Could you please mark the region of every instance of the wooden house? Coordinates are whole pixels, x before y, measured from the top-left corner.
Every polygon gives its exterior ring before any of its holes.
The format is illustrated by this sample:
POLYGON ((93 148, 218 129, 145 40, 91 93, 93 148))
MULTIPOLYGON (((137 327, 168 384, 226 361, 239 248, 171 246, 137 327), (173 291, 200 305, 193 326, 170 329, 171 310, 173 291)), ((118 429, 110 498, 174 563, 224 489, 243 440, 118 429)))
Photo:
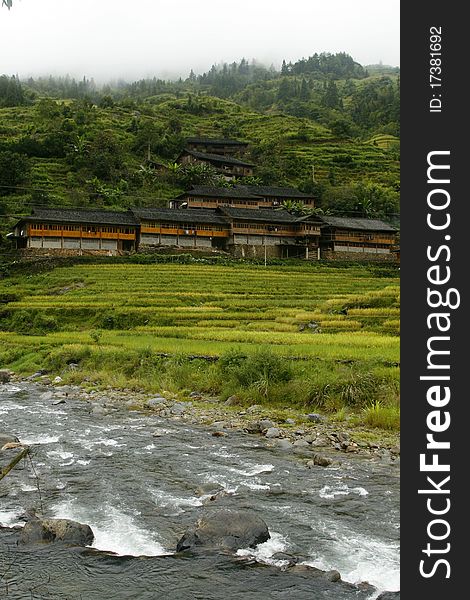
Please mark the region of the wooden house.
POLYGON ((170 202, 170 208, 216 208, 222 206, 231 206, 235 208, 279 208, 287 201, 301 202, 304 206, 311 208, 315 207, 315 198, 311 195, 303 193, 293 188, 283 187, 236 185, 230 188, 207 186, 195 186, 190 190, 182 194, 170 202))
POLYGON ((290 201, 303 204, 305 207, 314 208, 316 199, 314 195, 301 192, 295 188, 287 187, 265 186, 241 185, 237 188, 243 188, 248 192, 262 198, 265 204, 274 208, 282 206, 286 202, 290 201))
POLYGON ((221 248, 225 247, 230 234, 228 221, 221 215, 217 214, 213 211, 188 209, 184 211, 178 211, 170 209, 150 208, 146 209, 134 209, 133 213, 140 224, 140 231, 139 248, 154 246, 170 246, 194 248, 221 248))
POLYGON ((26 248, 38 250, 46 250, 53 253, 76 253, 107 254, 111 255, 135 251, 137 242, 137 222, 131 212, 125 212, 94 210, 41 208, 35 208, 30 216, 22 217, 13 228, 12 237, 16 242, 17 248, 26 248))
POLYGON ((186 149, 193 151, 214 154, 228 156, 240 157, 245 153, 248 148, 248 143, 236 140, 224 138, 219 139, 213 138, 191 137, 186 140, 186 149))
POLYGON ((396 229, 380 220, 374 219, 338 217, 334 216, 321 216, 321 254, 322 258, 332 258, 348 260, 353 259, 369 259, 376 258, 386 260, 397 260, 393 250, 397 238, 396 229))
POLYGON ((316 216, 300 216, 290 213, 286 210, 258 209, 258 210, 223 207, 219 211, 230 220, 230 230, 229 249, 236 255, 246 256, 297 257, 316 258, 319 245, 321 223, 316 216))
POLYGON ((254 165, 250 163, 240 160, 231 156, 227 156, 185 149, 176 159, 176 163, 185 165, 190 164, 208 164, 215 168, 216 171, 227 179, 240 178, 242 177, 253 176, 254 170, 254 165))
POLYGON ((235 186, 230 188, 207 186, 194 186, 192 189, 182 194, 175 199, 170 201, 170 208, 193 208, 216 209, 222 206, 229 206, 241 208, 270 208, 269 203, 264 201, 261 197, 254 194, 248 191, 245 186, 235 186))

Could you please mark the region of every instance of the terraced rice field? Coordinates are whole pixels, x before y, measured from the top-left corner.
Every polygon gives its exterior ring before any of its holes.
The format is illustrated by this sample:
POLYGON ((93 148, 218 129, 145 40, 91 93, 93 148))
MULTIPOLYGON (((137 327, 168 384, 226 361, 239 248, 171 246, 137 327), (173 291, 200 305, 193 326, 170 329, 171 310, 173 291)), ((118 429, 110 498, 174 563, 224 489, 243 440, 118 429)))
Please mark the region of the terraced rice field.
POLYGON ((7 279, 0 283, 0 296, 8 300, 0 312, 0 341, 6 345, 45 346, 54 347, 72 343, 91 344, 90 333, 98 330, 102 347, 128 349, 148 348, 156 352, 187 354, 218 355, 234 347, 248 349, 264 345, 283 356, 357 361, 372 360, 389 364, 399 362, 399 290, 397 277, 378 277, 365 267, 336 268, 318 265, 271 267, 164 264, 154 265, 106 265, 82 265, 58 269, 43 275, 7 279))

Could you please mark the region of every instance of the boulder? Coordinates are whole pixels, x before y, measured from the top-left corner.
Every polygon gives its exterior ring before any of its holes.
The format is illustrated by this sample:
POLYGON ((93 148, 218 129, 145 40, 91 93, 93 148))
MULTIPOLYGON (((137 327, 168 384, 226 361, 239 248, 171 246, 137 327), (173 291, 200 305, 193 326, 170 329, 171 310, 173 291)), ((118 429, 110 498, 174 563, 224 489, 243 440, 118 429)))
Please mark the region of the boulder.
POLYGON ((192 549, 196 547, 224 549, 234 551, 242 548, 253 547, 268 540, 270 536, 266 523, 259 517, 251 512, 234 510, 220 510, 207 513, 199 519, 195 526, 187 530, 177 544, 177 552, 192 549))
POLYGON ((293 444, 294 448, 297 449, 301 450, 302 449, 308 449, 310 448, 310 444, 304 439, 299 439, 301 440, 296 440, 293 444))
POLYGON ((318 454, 314 454, 312 460, 310 460, 306 463, 308 467, 317 466, 326 467, 332 464, 332 461, 328 458, 325 457, 318 454))
POLYGON ((176 403, 171 407, 170 411, 172 415, 176 416, 180 416, 184 414, 186 410, 188 405, 185 403, 176 403))
POLYGON ((307 419, 312 422, 318 423, 322 421, 323 421, 323 417, 320 414, 316 413, 311 413, 307 415, 307 419))
POLYGON ((377 600, 400 600, 400 593, 401 592, 398 591, 394 592, 384 592, 378 596, 377 600))
POLYGON ((237 396, 235 395, 231 395, 225 402, 224 404, 228 406, 230 406, 237 405, 239 402, 239 400, 237 396))
POLYGON ((324 575, 327 580, 332 582, 336 582, 341 580, 341 574, 336 570, 332 570, 325 572, 325 575, 324 575))
POLYGON ((259 422, 260 429, 263 431, 264 430, 268 430, 272 428, 274 428, 274 423, 269 419, 261 419, 259 422))
POLYGON ((60 405, 61 404, 65 404, 66 402, 65 398, 59 397, 52 402, 52 406, 60 405))
POLYGON ((279 438, 280 436, 280 432, 278 428, 274 427, 270 427, 266 432, 265 434, 266 438, 279 438))
POLYGON ((291 443, 288 439, 283 438, 281 439, 276 439, 276 444, 279 449, 284 450, 292 450, 293 447, 291 443))
POLYGON ((0 432, 0 447, 3 447, 5 444, 10 443, 19 443, 20 441, 16 436, 12 435, 2 432, 0 432))
POLYGON ((19 539, 20 543, 25 544, 52 543, 60 542, 74 546, 86 546, 91 544, 95 538, 92 530, 88 525, 66 519, 34 519, 27 522, 21 531, 19 539))
POLYGON ((9 371, 5 370, 1 369, 3 370, 0 370, 0 384, 3 383, 7 383, 10 381, 11 377, 11 375, 9 371))

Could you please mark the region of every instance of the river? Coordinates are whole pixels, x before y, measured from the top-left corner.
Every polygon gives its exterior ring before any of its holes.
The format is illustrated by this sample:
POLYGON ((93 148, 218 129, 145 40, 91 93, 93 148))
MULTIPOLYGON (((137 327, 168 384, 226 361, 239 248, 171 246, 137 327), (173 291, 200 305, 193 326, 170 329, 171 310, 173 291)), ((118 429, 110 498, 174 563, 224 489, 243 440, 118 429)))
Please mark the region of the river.
POLYGON ((27 382, 0 385, 0 430, 17 435, 22 442, 33 446, 32 466, 27 462, 0 482, 0 526, 9 527, 24 523, 24 511, 34 507, 50 517, 70 518, 90 525, 95 533, 94 547, 120 556, 48 546, 37 550, 15 547, 9 529, 0 534, 0 594, 13 599, 39 598, 71 600, 225 598, 325 598, 329 599, 373 597, 326 587, 313 596, 308 577, 290 575, 272 555, 281 552, 297 555, 303 563, 326 570, 337 569, 348 583, 367 581, 381 590, 399 590, 399 466, 385 457, 367 458, 340 454, 341 464, 308 469, 298 455, 273 448, 261 437, 231 430, 227 437, 213 437, 211 429, 125 409, 105 415, 92 414, 86 401, 70 396, 65 404, 55 405, 40 398, 45 388, 27 382), (188 526, 208 507, 251 509, 267 522, 272 538, 254 550, 239 550, 237 560, 226 556, 209 555, 197 558, 173 556, 177 541, 188 526), (213 502, 209 499, 216 491, 222 491, 213 502))

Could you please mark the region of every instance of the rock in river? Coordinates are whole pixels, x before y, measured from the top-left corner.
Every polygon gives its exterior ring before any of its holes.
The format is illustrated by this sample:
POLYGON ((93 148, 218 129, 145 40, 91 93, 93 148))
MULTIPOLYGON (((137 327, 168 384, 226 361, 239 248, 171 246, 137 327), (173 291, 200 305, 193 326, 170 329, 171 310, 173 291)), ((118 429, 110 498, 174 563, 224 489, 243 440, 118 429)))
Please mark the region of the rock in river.
POLYGON ((398 591, 396 592, 384 592, 376 599, 379 600, 400 600, 400 592, 398 591))
POLYGON ((75 546, 86 546, 91 544, 95 538, 92 530, 88 525, 66 519, 34 519, 27 522, 21 531, 19 542, 25 544, 48 543, 60 542, 75 546))
POLYGON ((0 447, 1 447, 8 443, 19 442, 21 441, 15 436, 4 432, 0 432, 0 447))
POLYGON ((0 370, 0 383, 8 383, 10 380, 11 376, 9 371, 5 370, 0 370))
POLYGON ((207 513, 199 519, 195 526, 188 529, 178 542, 177 547, 178 552, 196 547, 217 548, 235 551, 242 548, 253 547, 268 540, 270 536, 266 523, 259 517, 251 512, 234 510, 220 510, 207 513))

